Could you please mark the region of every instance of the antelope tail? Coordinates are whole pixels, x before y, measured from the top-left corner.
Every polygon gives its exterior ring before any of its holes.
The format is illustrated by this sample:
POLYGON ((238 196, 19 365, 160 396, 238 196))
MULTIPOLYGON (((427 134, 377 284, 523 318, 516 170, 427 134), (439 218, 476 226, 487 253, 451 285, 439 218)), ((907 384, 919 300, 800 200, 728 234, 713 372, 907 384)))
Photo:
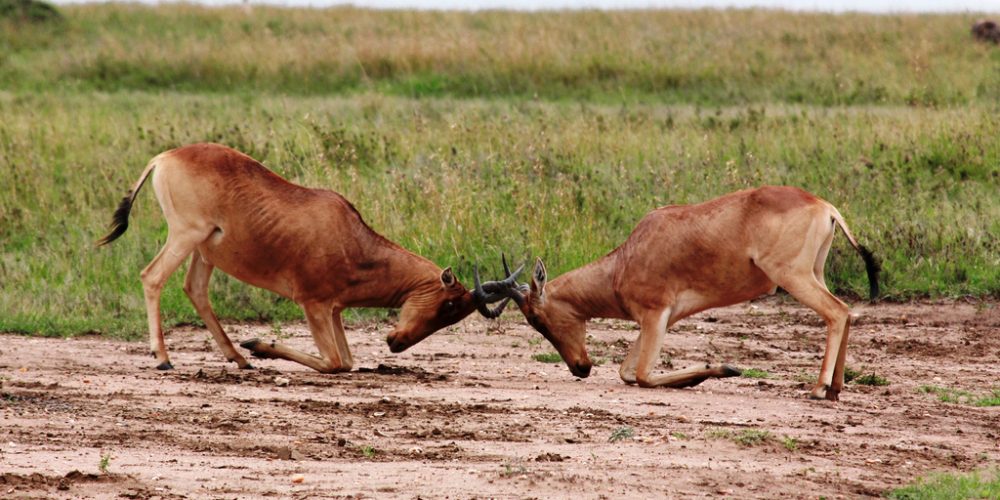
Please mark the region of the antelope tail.
POLYGON ((155 167, 156 157, 147 164, 139 178, 130 191, 123 198, 114 213, 109 233, 96 242, 96 246, 102 246, 112 242, 125 233, 128 228, 128 219, 134 201, 140 189, 155 167))
POLYGON ((842 216, 836 208, 830 205, 832 219, 841 229, 851 244, 860 255, 864 261, 869 283, 870 302, 875 302, 879 294, 879 288, 878 279, 881 268, 873 253, 864 246, 859 244, 848 228, 847 224, 842 216))

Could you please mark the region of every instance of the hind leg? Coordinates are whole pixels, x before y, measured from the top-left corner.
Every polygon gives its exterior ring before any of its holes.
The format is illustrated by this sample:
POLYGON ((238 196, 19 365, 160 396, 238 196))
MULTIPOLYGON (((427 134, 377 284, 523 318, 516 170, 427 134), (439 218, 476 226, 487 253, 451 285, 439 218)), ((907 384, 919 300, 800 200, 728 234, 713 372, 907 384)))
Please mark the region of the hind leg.
MULTIPOLYGON (((848 318, 844 325, 833 376, 833 381, 831 387, 834 392, 839 394, 843 388, 844 382, 844 373, 846 358, 846 352, 849 335, 850 325, 850 317, 848 311, 848 318)), ((835 222, 831 222, 830 230, 829 234, 820 247, 815 262, 813 271, 816 279, 823 288, 828 290, 825 283, 824 270, 827 257, 832 244, 836 229, 835 222)))
POLYGON ((171 230, 168 234, 167 241, 159 253, 141 273, 140 277, 143 285, 150 336, 150 348, 158 363, 157 369, 164 370, 173 369, 167 354, 161 322, 160 299, 163 287, 169 277, 195 249, 198 243, 204 239, 204 235, 196 231, 189 230, 171 230))
POLYGON ((195 250, 192 256, 191 265, 185 279, 184 290, 228 361, 234 361, 241 369, 249 369, 253 368, 241 354, 237 351, 224 331, 212 309, 208 293, 209 283, 214 266, 205 260, 199 251, 195 250))
POLYGON ((836 402, 843 387, 843 376, 849 327, 849 311, 847 305, 832 294, 810 274, 787 277, 777 283, 799 301, 817 312, 824 320, 827 325, 826 349, 818 381, 811 392, 811 397, 815 399, 827 399, 836 402))
POLYGON ((826 289, 824 273, 825 267, 825 262, 832 244, 835 233, 835 226, 831 222, 830 230, 827 236, 820 245, 813 266, 813 273, 817 281, 826 289))

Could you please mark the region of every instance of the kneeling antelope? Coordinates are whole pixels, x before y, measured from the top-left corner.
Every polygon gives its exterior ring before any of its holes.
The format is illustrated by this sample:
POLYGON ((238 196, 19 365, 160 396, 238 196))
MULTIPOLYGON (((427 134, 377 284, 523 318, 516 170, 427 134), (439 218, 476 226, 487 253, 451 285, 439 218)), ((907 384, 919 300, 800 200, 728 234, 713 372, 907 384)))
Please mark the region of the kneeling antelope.
POLYGON ((517 303, 529 323, 554 345, 575 376, 588 377, 591 367, 585 344, 586 321, 591 318, 617 318, 638 321, 642 331, 620 367, 620 377, 627 383, 637 383, 642 387, 688 387, 710 378, 739 375, 740 371, 725 365, 696 367, 660 375, 653 374, 668 327, 683 318, 706 309, 739 303, 776 290, 780 286, 805 305, 816 311, 827 324, 826 350, 818 381, 811 392, 811 398, 837 400, 844 383, 843 377, 849 326, 849 307, 827 290, 823 276, 824 264, 838 225, 865 261, 872 301, 878 296, 878 266, 871 252, 858 244, 835 206, 805 191, 791 187, 764 187, 732 193, 700 204, 657 208, 644 217, 623 244, 602 258, 548 282, 543 261, 537 259, 527 291, 512 282, 503 290, 517 303))
POLYGON ((436 331, 461 320, 477 309, 488 318, 499 315, 507 301, 491 310, 486 304, 501 298, 491 291, 512 280, 485 283, 478 294, 470 293, 455 277, 450 267, 443 270, 425 258, 410 252, 373 231, 349 201, 332 191, 302 187, 284 180, 247 155, 217 144, 197 144, 166 151, 153 158, 115 212, 110 233, 97 243, 102 246, 120 237, 128 228, 128 217, 139 190, 152 173, 152 185, 168 225, 166 245, 141 273, 147 310, 151 349, 160 369, 172 369, 162 332, 159 299, 166 280, 190 255, 191 261, 183 288, 227 359, 242 368, 252 368, 225 334, 210 305, 208 291, 210 275, 216 267, 242 281, 289 298, 301 305, 320 355, 307 354, 277 343, 266 343, 255 339, 240 344, 258 357, 288 359, 325 373, 349 371, 353 365, 340 314, 348 307, 380 307, 401 308, 398 324, 386 340, 394 353, 404 350, 436 331))

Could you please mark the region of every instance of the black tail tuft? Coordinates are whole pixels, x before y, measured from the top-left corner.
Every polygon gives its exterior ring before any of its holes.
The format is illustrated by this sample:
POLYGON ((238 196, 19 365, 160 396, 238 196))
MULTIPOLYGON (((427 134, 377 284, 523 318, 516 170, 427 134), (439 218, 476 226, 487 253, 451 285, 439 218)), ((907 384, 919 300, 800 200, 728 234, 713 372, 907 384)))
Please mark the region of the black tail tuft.
POLYGON ((128 220, 133 201, 132 196, 133 192, 129 192, 121 201, 113 216, 110 232, 101 239, 97 241, 96 246, 103 246, 115 240, 125 233, 128 228, 128 220))
POLYGON ((874 303, 877 301, 879 294, 879 285, 878 280, 881 269, 880 265, 872 252, 862 245, 859 245, 857 249, 864 261, 869 282, 870 288, 870 302, 874 303))

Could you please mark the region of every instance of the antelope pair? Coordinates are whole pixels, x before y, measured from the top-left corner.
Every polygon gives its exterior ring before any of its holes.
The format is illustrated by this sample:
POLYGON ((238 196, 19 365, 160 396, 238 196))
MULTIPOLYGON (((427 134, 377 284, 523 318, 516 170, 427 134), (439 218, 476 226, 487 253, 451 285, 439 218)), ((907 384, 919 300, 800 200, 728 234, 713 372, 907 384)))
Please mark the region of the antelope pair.
POLYGON ((474 291, 466 290, 448 267, 444 270, 375 233, 346 199, 331 191, 306 188, 289 183, 246 155, 219 145, 199 144, 168 151, 153 158, 115 212, 112 229, 98 244, 107 244, 126 232, 131 205, 144 182, 152 174, 153 187, 167 221, 168 237, 163 249, 141 273, 149 323, 151 349, 161 370, 171 368, 160 322, 159 297, 166 279, 190 256, 192 261, 183 287, 227 359, 246 369, 251 366, 227 338, 208 301, 208 281, 215 267, 247 283, 273 291, 301 305, 321 356, 303 353, 280 344, 251 340, 240 344, 259 357, 289 359, 325 373, 348 371, 353 365, 340 314, 347 307, 401 307, 398 323, 386 339, 392 351, 397 353, 477 310, 487 318, 499 317, 509 300, 515 301, 530 324, 553 344, 576 377, 588 377, 591 367, 585 344, 586 320, 598 317, 638 320, 642 331, 620 368, 622 380, 645 387, 687 387, 711 378, 738 375, 739 371, 726 365, 698 367, 662 375, 652 374, 669 325, 701 310, 742 302, 781 287, 822 316, 827 324, 827 346, 820 377, 810 396, 835 400, 842 388, 849 324, 848 307, 826 289, 822 270, 837 225, 865 260, 873 299, 877 294, 877 266, 870 252, 856 242, 838 211, 830 204, 797 188, 769 187, 738 192, 697 205, 663 207, 648 214, 622 245, 601 259, 549 282, 543 262, 536 261, 529 286, 519 285, 504 259, 505 279, 481 284, 476 270, 474 291))

